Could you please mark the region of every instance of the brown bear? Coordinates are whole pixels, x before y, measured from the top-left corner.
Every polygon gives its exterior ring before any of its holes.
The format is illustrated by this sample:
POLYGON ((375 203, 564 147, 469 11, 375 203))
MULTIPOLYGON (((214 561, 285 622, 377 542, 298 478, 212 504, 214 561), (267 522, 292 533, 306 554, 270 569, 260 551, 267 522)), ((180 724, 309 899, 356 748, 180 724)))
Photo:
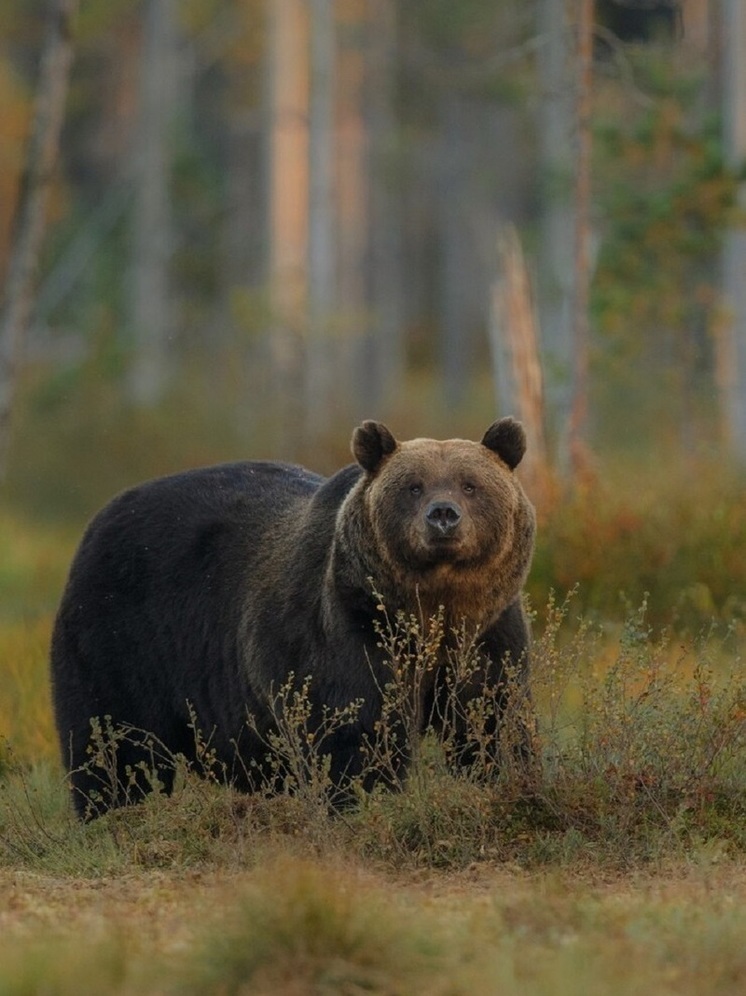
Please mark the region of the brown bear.
MULTIPOLYGON (((297 466, 272 462, 242 462, 194 470, 145 483, 118 496, 91 521, 74 559, 52 635, 51 666, 56 723, 78 813, 88 817, 139 798, 152 787, 152 768, 168 792, 177 754, 205 764, 195 731, 208 742, 212 769, 247 791, 285 783, 271 746, 278 722, 278 690, 289 683, 309 697, 309 739, 327 760, 330 783, 342 799, 355 778, 369 788, 386 773, 372 769, 366 747, 379 729, 390 664, 381 646, 382 614, 402 611, 427 621, 440 613, 446 634, 458 627, 471 633, 480 656, 479 681, 467 695, 501 687, 507 661, 526 679, 529 637, 520 597, 532 557, 535 514, 514 473, 526 449, 521 424, 506 417, 490 426, 480 443, 460 439, 396 441, 384 424, 368 421, 354 431, 351 448, 357 462, 326 479, 297 466), (356 703, 345 720, 329 725, 328 717, 356 703)), ((428 700, 420 711, 423 727, 435 721, 435 704, 448 684, 448 653, 443 653, 426 691, 428 700)), ((405 773, 408 751, 403 732, 397 743, 396 779, 405 773)), ((498 718, 495 714, 485 728, 496 750, 498 718)), ((464 740, 460 764, 472 761, 464 740)))

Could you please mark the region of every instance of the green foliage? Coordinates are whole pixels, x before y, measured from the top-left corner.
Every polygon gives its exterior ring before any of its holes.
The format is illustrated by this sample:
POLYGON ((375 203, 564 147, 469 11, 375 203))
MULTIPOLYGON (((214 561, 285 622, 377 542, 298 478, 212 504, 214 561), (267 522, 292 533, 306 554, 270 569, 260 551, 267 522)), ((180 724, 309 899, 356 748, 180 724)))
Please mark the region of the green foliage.
POLYGON ((649 420, 671 427, 713 417, 711 394, 696 395, 696 387, 711 382, 715 362, 713 342, 718 304, 717 255, 726 226, 733 221, 738 175, 725 165, 718 117, 702 108, 702 77, 670 52, 631 50, 628 54, 642 88, 649 97, 642 105, 607 88, 598 93, 595 132, 595 168, 601 240, 592 291, 592 310, 599 341, 595 351, 596 390, 594 399, 601 424, 611 418, 611 434, 636 438, 650 434, 649 420))
MULTIPOLYGON (((594 303, 599 329, 607 334, 620 334, 631 325, 652 330, 681 330, 699 317, 715 278, 707 263, 717 249, 735 199, 736 179, 724 166, 717 121, 710 118, 694 130, 681 105, 670 99, 654 103, 636 120, 602 124, 598 128, 604 183, 605 234, 594 284, 594 303)), ((633 341, 631 347, 644 345, 633 341)))

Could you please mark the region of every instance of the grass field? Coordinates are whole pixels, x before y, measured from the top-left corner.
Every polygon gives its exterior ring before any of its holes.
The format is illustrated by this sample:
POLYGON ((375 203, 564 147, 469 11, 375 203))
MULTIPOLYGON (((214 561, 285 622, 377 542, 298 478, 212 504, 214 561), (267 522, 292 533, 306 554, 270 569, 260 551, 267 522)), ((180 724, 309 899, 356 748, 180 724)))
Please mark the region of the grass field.
POLYGON ((651 632, 643 607, 631 610, 625 623, 595 631, 574 620, 573 602, 542 608, 537 624, 535 690, 543 764, 528 786, 508 770, 496 786, 453 779, 427 750, 404 793, 369 799, 358 811, 333 818, 314 796, 247 798, 184 773, 176 792, 82 826, 73 819, 56 754, 47 677, 47 645, 53 610, 74 544, 74 536, 4 518, 0 527, 0 994, 205 993, 573 994, 741 994, 746 991, 746 688, 738 629, 693 637, 651 632))

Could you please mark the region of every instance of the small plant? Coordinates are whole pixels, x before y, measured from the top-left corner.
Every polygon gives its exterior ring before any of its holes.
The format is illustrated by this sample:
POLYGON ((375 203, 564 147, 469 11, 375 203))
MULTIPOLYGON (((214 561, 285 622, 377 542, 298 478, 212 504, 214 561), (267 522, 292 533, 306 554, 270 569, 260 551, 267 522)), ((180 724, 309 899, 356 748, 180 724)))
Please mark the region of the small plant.
MULTIPOLYGON (((339 789, 331 774, 332 761, 330 744, 337 735, 357 720, 362 704, 359 700, 340 708, 316 707, 311 692, 312 676, 306 676, 299 682, 292 671, 273 697, 270 710, 275 726, 265 730, 260 729, 255 717, 249 713, 247 721, 250 731, 263 742, 267 750, 262 765, 253 760, 249 768, 243 767, 247 782, 255 788, 270 794, 282 793, 296 796, 311 806, 325 810, 329 802, 336 803, 339 789)), ((240 764, 240 752, 237 745, 237 757, 240 764)))
POLYGON ((429 729, 436 731, 449 770, 478 782, 491 780, 508 771, 526 777, 533 755, 534 718, 526 672, 526 661, 504 660, 501 677, 496 683, 488 680, 485 657, 477 634, 464 627, 447 632, 443 606, 429 620, 399 611, 393 618, 379 600, 378 647, 383 655, 386 680, 381 689, 383 707, 369 751, 369 767, 387 772, 392 783, 398 779, 402 761, 406 759, 414 781, 421 775, 423 734, 429 729))
POLYGON ((113 806, 122 805, 141 800, 148 792, 159 793, 172 784, 175 761, 173 754, 151 733, 125 725, 113 723, 109 715, 102 720, 95 716, 91 720, 91 737, 86 751, 89 759, 80 771, 70 772, 76 807, 86 820, 113 806), (130 764, 121 765, 120 752, 140 758, 130 764), (78 783, 80 774, 85 777, 85 790, 78 783))

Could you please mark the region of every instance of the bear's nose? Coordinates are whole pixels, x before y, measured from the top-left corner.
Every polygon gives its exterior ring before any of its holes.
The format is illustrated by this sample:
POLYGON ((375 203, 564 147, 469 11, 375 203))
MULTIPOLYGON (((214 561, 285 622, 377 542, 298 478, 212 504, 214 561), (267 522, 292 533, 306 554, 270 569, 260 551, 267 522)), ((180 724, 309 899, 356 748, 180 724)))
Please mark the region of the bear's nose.
POLYGON ((461 519, 461 510, 455 503, 447 501, 437 501, 431 503, 427 508, 425 514, 425 518, 429 526, 444 536, 450 535, 457 527, 461 519))

